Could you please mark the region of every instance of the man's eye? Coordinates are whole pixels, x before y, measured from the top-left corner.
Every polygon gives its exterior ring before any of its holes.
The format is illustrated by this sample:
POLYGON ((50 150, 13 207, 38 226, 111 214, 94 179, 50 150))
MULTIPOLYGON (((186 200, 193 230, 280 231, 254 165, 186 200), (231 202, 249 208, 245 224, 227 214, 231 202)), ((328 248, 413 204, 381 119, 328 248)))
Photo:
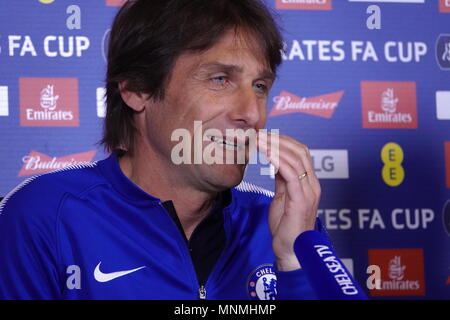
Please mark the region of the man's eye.
POLYGON ((225 76, 218 76, 211 79, 212 83, 219 86, 224 86, 228 84, 229 82, 228 78, 225 76))
POLYGON ((257 90, 258 91, 262 93, 266 93, 268 92, 268 88, 265 84, 261 83, 256 83, 254 86, 257 90))

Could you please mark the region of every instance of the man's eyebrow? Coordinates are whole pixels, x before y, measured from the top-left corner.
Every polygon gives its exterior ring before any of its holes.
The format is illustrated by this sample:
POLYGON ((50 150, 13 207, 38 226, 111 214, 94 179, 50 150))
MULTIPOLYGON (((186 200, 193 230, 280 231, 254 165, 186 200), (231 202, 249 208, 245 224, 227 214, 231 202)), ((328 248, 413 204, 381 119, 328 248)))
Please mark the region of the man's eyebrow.
POLYGON ((199 66, 199 70, 206 71, 214 71, 212 72, 220 71, 229 72, 229 73, 233 72, 242 73, 243 71, 242 67, 241 67, 234 65, 225 64, 218 62, 213 62, 209 63, 206 63, 199 66))
POLYGON ((264 79, 268 80, 272 82, 274 82, 276 78, 276 75, 271 71, 267 69, 263 69, 259 76, 260 79, 264 79))
MULTIPOLYGON (((200 65, 198 69, 201 71, 213 72, 217 72, 222 71, 228 73, 241 73, 243 72, 243 68, 239 66, 235 65, 231 65, 218 62, 210 62, 212 63, 207 63, 200 65)), ((257 79, 263 79, 268 80, 273 82, 274 81, 276 77, 274 73, 268 69, 264 69, 259 72, 257 79)))

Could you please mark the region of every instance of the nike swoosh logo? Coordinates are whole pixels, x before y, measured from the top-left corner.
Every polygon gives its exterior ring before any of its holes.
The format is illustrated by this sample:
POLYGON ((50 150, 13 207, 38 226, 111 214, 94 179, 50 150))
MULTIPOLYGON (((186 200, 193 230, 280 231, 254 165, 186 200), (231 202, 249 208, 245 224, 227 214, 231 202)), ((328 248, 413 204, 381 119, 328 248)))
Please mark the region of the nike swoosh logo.
POLYGON ((110 273, 104 273, 100 271, 100 268, 101 260, 96 267, 94 271, 94 278, 99 282, 107 282, 117 278, 134 272, 139 270, 143 268, 145 268, 145 266, 144 266, 130 270, 119 271, 110 273))

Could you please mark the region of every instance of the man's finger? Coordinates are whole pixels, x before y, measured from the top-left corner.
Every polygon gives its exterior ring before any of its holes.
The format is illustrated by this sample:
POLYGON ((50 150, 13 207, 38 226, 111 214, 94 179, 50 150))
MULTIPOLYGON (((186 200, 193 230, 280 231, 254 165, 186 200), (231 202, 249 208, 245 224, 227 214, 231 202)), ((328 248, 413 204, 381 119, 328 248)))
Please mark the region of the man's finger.
MULTIPOLYGON (((304 145, 292 138, 284 135, 279 135, 279 140, 282 145, 292 152, 295 153, 302 162, 304 168, 307 173, 307 178, 311 184, 314 191, 316 197, 320 197, 321 189, 320 184, 313 166, 313 161, 310 153, 308 147, 304 145)), ((267 133, 267 139, 272 139, 272 133, 267 133)), ((300 175, 304 172, 300 173, 300 175)))

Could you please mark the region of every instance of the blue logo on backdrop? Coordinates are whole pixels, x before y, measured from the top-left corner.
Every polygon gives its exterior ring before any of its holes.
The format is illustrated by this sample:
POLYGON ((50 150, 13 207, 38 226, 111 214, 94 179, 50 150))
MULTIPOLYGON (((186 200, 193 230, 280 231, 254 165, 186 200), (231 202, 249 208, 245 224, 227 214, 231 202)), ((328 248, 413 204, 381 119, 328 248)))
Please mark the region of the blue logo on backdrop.
POLYGON ((440 35, 436 43, 436 58, 439 65, 441 69, 443 69, 450 70, 450 35, 448 34, 444 34, 440 35))
POLYGON ((112 29, 107 29, 104 34, 102 39, 101 48, 103 58, 106 63, 107 61, 108 51, 109 41, 111 30, 112 29))

